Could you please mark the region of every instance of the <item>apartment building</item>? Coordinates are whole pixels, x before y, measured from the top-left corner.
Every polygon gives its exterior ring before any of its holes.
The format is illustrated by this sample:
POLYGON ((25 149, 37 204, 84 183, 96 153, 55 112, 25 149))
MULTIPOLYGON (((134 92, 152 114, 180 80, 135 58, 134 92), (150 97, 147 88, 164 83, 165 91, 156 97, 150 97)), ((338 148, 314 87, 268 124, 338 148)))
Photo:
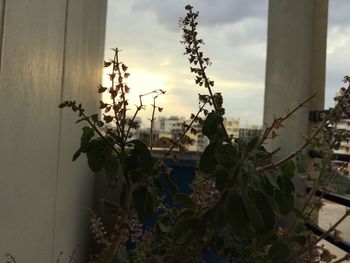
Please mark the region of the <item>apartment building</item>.
POLYGON ((239 118, 225 117, 224 118, 223 123, 227 131, 228 135, 233 137, 234 138, 239 138, 240 119, 239 118))
POLYGON ((257 125, 252 125, 246 128, 240 128, 239 131, 239 138, 242 140, 248 140, 254 137, 262 135, 261 134, 261 130, 262 132, 261 126, 257 125))
MULTIPOLYGON (((350 166, 349 162, 350 158, 350 139, 345 140, 347 141, 342 141, 340 145, 339 149, 334 151, 336 161, 333 161, 334 167, 334 168, 339 169, 343 169, 342 167, 346 166, 346 171, 342 174, 346 175, 350 175, 350 166)), ((336 128, 339 129, 346 130, 346 131, 350 132, 350 119, 341 119, 337 124, 336 128)))

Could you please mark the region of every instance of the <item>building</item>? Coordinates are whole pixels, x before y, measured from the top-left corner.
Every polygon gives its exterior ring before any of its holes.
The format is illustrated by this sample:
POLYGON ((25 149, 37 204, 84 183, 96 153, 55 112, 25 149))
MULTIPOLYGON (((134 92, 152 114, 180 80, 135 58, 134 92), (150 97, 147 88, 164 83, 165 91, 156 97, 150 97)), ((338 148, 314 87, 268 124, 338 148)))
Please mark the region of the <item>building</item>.
POLYGON ((250 127, 246 128, 240 128, 239 131, 239 137, 240 139, 245 141, 258 136, 258 138, 261 134, 261 130, 262 132, 261 126, 255 125, 251 125, 250 127))
MULTIPOLYGON (((338 150, 334 150, 334 160, 333 162, 334 168, 340 171, 343 170, 342 173, 344 175, 349 175, 350 173, 350 162, 349 164, 350 158, 350 139, 345 140, 347 141, 342 141, 338 150)), ((337 123, 336 128, 350 132, 350 119, 342 119, 337 123)))
MULTIPOLYGON (((161 146, 163 142, 170 138, 176 140, 183 130, 183 124, 189 124, 192 120, 187 120, 183 117, 175 116, 167 117, 161 116, 154 120, 153 127, 153 145, 157 147, 161 146)), ((186 145, 187 151, 201 152, 205 149, 209 142, 208 138, 202 134, 201 125, 196 122, 193 126, 194 130, 190 131, 186 134, 192 142, 186 145)), ((223 120, 223 122, 229 135, 235 138, 239 138, 239 118, 225 117, 223 120)), ((143 141, 147 144, 149 144, 150 138, 149 129, 143 129, 138 132, 139 139, 143 141)))
POLYGON ((239 124, 240 126, 239 122, 240 122, 239 118, 225 117, 223 119, 223 123, 227 131, 228 135, 233 137, 234 138, 239 138, 239 124))
POLYGON ((184 117, 172 116, 168 118, 163 116, 160 116, 154 120, 153 127, 154 130, 163 131, 167 131, 172 132, 181 131, 182 129, 182 125, 185 121, 185 119, 184 117))
MULTIPOLYGON (((172 144, 171 140, 176 141, 179 136, 182 132, 184 128, 183 125, 185 124, 189 124, 191 120, 186 120, 184 117, 172 116, 168 118, 161 116, 154 121, 152 135, 152 143, 153 147, 158 148, 169 148, 172 144)), ((192 126, 194 130, 188 131, 186 135, 191 143, 185 144, 187 151, 198 152, 202 152, 206 147, 209 143, 208 138, 202 134, 201 127, 202 126, 197 123, 192 126)), ((134 132, 134 138, 142 141, 149 146, 150 142, 150 129, 139 129, 134 132)), ((231 125, 230 130, 236 130, 235 126, 237 122, 231 121, 229 124, 231 125)))
MULTIPOLYGON (((341 155, 345 155, 350 157, 350 141, 349 139, 346 141, 341 142, 341 144, 338 150, 335 150, 335 154, 341 155)), ((340 121, 337 124, 336 128, 338 129, 345 130, 350 132, 350 119, 344 119, 340 121)))

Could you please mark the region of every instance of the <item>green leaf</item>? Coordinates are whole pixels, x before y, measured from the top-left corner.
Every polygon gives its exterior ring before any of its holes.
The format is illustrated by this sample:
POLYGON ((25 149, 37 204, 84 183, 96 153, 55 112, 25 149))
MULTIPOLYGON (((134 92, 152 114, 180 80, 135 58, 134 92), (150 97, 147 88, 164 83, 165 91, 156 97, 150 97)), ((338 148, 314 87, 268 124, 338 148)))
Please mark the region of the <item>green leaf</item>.
POLYGON ((213 175, 215 176, 215 180, 216 188, 220 191, 222 191, 225 187, 227 184, 227 180, 229 177, 229 171, 226 169, 220 166, 218 166, 213 175))
POLYGON ((278 203, 280 212, 285 215, 287 214, 293 209, 294 205, 294 187, 293 183, 285 176, 281 175, 278 178, 277 182, 279 186, 280 190, 276 191, 276 200, 278 203))
POLYGON ((82 147, 80 147, 74 154, 72 158, 72 161, 74 161, 79 157, 82 152, 82 148, 81 150, 82 147))
POLYGON ((334 150, 339 150, 340 149, 341 143, 342 142, 338 141, 334 144, 334 147, 333 145, 334 150))
POLYGON ((85 152, 87 156, 88 160, 88 164, 90 168, 93 172, 96 172, 101 171, 105 163, 107 156, 111 154, 111 149, 107 142, 99 138, 91 141, 85 145, 81 148, 81 152, 85 152))
POLYGON ((161 182, 162 180, 159 175, 155 175, 153 180, 151 184, 150 185, 152 188, 153 193, 160 198, 163 198, 164 194, 164 187, 162 183, 161 182))
POLYGON ((219 114, 215 112, 210 112, 212 113, 209 113, 203 123, 202 133, 210 139, 218 132, 218 129, 220 125, 223 121, 223 119, 219 114))
POLYGON ((192 211, 190 210, 185 210, 179 217, 176 221, 174 227, 173 226, 172 237, 173 243, 176 243, 180 238, 186 234, 191 230, 191 226, 194 219, 194 215, 192 211))
POLYGON ((248 215, 247 216, 243 202, 242 197, 232 189, 228 192, 228 194, 224 203, 224 216, 226 221, 229 225, 235 234, 241 235, 244 236, 248 236, 251 232, 248 215))
MULTIPOLYGON (((102 263, 106 261, 107 259, 108 253, 109 251, 109 247, 104 247, 100 252, 98 256, 96 257, 98 257, 96 262, 98 263, 102 263)), ((120 255, 120 254, 124 253, 121 251, 126 251, 124 250, 119 251, 122 253, 118 253, 118 259, 120 255)), ((124 263, 126 262, 122 260, 118 260, 118 262, 124 263)))
POLYGON ((219 208, 214 212, 216 212, 215 215, 215 221, 214 221, 217 228, 224 228, 225 226, 225 222, 226 224, 225 220, 226 220, 224 213, 225 215, 224 210, 224 208, 222 207, 220 208, 219 208))
POLYGON ((159 229, 162 233, 168 233, 172 230, 171 226, 166 225, 162 222, 161 221, 157 221, 157 223, 156 223, 159 229))
POLYGON ((89 142, 94 135, 94 130, 92 128, 88 127, 84 127, 82 128, 83 132, 81 138, 81 146, 85 145, 88 141, 89 142))
POLYGON ((294 200, 293 198, 289 196, 284 194, 283 192, 279 191, 276 194, 276 199, 278 203, 279 206, 279 210, 281 214, 286 215, 293 209, 294 205, 294 200))
POLYGON ((265 248, 271 245, 271 243, 275 243, 277 239, 277 238, 276 234, 272 231, 269 232, 260 236, 259 237, 257 240, 256 247, 265 248))
POLYGON ((260 189, 262 185, 261 178, 258 173, 255 166, 252 162, 248 161, 247 161, 243 163, 243 169, 244 175, 242 176, 242 180, 241 180, 243 185, 246 186, 252 187, 258 190, 259 189, 260 189))
POLYGON ((145 173, 147 173, 151 172, 154 166, 154 159, 151 154, 151 153, 146 145, 142 142, 138 140, 134 140, 129 142, 134 145, 134 150, 137 154, 138 161, 140 165, 141 170, 145 173))
POLYGON ((265 232, 272 231, 272 230, 275 223, 275 215, 270 203, 270 201, 266 195, 260 191, 255 191, 253 190, 249 192, 249 193, 253 201, 255 206, 259 211, 262 218, 264 224, 264 228, 260 230, 265 232))
POLYGON ((112 132, 109 132, 106 134, 106 138, 109 140, 113 141, 114 143, 119 145, 119 146, 124 143, 124 140, 120 137, 116 135, 116 134, 112 132))
POLYGON ((131 151, 130 155, 127 157, 126 168, 129 172, 130 176, 130 178, 134 183, 138 182, 143 178, 145 174, 140 167, 140 164, 138 160, 139 159, 137 154, 135 151, 131 151))
MULTIPOLYGON (((118 252, 116 261, 114 262, 127 263, 131 262, 129 260, 128 251, 127 253, 126 249, 120 249, 118 252)), ((101 263, 106 261, 104 260, 107 260, 107 254, 105 258, 101 263)))
POLYGON ((203 220, 206 220, 204 221, 209 222, 213 220, 214 219, 215 219, 216 212, 216 208, 206 208, 203 212, 203 217, 202 215, 203 220))
POLYGON ((94 131, 92 128, 88 127, 84 127, 82 128, 83 132, 81 138, 81 145, 79 149, 75 152, 73 156, 72 161, 74 161, 80 156, 82 152, 86 152, 85 149, 88 148, 88 145, 91 140, 92 139, 94 135, 94 131))
POLYGON ((295 228, 294 232, 297 233, 303 233, 305 230, 304 222, 302 221, 298 221, 295 227, 295 228))
POLYGON ((274 188, 279 189, 279 186, 276 179, 277 179, 275 174, 271 173, 268 174, 264 177, 267 178, 269 183, 274 187, 274 188))
POLYGON ((153 170, 154 164, 154 159, 151 154, 147 146, 142 142, 137 140, 133 140, 133 141, 128 142, 134 146, 132 150, 130 150, 129 154, 127 157, 127 163, 126 161, 127 168, 130 173, 131 180, 135 183, 138 182, 146 176, 154 176, 154 168, 153 170))
POLYGON ((94 123, 97 123, 99 121, 98 118, 98 114, 94 114, 90 116, 90 117, 94 123))
POLYGON ((297 171, 300 173, 305 173, 307 170, 307 158, 303 153, 299 152, 296 157, 296 161, 297 171))
POLYGON ((199 164, 199 168, 201 172, 208 174, 214 173, 217 163, 215 159, 215 152, 217 145, 217 143, 210 143, 205 149, 200 158, 199 164))
POLYGON ((246 147, 247 151, 251 151, 255 148, 256 148, 257 145, 259 141, 259 137, 257 136, 255 136, 250 139, 249 140, 246 144, 246 147))
POLYGON ((245 209, 247 213, 249 220, 252 224, 257 233, 260 234, 264 229, 264 222, 262 217, 259 211, 252 200, 250 199, 248 195, 242 195, 242 199, 244 204, 245 209))
POLYGON ((107 157, 104 166, 105 173, 108 185, 113 188, 114 187, 116 186, 118 170, 119 166, 119 159, 117 155, 112 154, 108 156, 107 157))
POLYGON ((276 243, 271 246, 269 250, 269 257, 272 261, 274 263, 278 263, 282 262, 288 258, 290 254, 290 251, 289 246, 283 243, 276 243))
POLYGON ((138 218, 139 219, 141 223, 145 223, 155 212, 155 205, 153 197, 149 191, 148 190, 147 186, 142 186, 133 193, 134 202, 134 206, 137 212, 138 218))
POLYGON ((196 219, 195 217, 191 223, 191 228, 194 234, 197 238, 203 237, 206 233, 207 229, 206 230, 206 225, 204 220, 197 217, 196 219))
POLYGON ((302 235, 297 235, 292 238, 292 240, 296 242, 301 246, 303 246, 301 247, 305 246, 307 238, 306 240, 306 236, 301 234, 302 235))
POLYGON ((254 152, 255 156, 255 157, 260 158, 265 158, 270 155, 266 150, 263 150, 259 149, 254 152))
POLYGON ((224 144, 218 146, 215 153, 215 158, 220 165, 224 167, 229 168, 235 165, 237 161, 238 155, 237 150, 234 145, 228 144, 224 144))
POLYGON ((196 205, 193 201, 188 195, 181 193, 177 193, 174 197, 175 201, 183 208, 187 208, 191 210, 195 210, 196 209, 196 205))
POLYGON ((295 173, 295 168, 296 168, 293 160, 290 160, 286 162, 280 166, 280 169, 283 174, 289 178, 293 178, 295 173))
POLYGON ((168 174, 163 174, 163 176, 162 176, 164 179, 172 195, 175 195, 177 193, 178 189, 178 187, 173 181, 168 174))

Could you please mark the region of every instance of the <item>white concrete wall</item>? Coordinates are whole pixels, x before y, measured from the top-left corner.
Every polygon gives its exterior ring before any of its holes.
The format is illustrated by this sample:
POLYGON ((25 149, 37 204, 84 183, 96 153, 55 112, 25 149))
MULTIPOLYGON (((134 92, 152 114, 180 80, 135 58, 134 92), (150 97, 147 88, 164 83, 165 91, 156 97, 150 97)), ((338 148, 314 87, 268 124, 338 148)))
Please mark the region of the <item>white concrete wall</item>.
POLYGON ((93 177, 86 165, 84 158, 75 163, 71 161, 72 155, 79 145, 80 127, 74 124, 75 115, 67 110, 62 112, 57 107, 62 100, 74 98, 86 105, 88 110, 94 109, 98 102, 96 87, 100 80, 100 71, 103 59, 103 54, 105 27, 106 0, 0 0, 0 118, 1 122, 0 133, 0 262, 4 262, 3 255, 8 252, 16 256, 17 262, 33 262, 40 263, 55 262, 59 252, 64 252, 61 262, 68 262, 68 257, 77 245, 81 245, 77 253, 80 257, 78 262, 86 262, 83 255, 87 252, 86 236, 88 219, 86 207, 90 206, 93 199, 93 177))
POLYGON ((296 113, 293 118, 286 122, 283 129, 276 130, 279 136, 269 143, 269 149, 274 150, 281 146, 283 148, 277 153, 277 158, 284 157, 303 143, 304 137, 308 135, 309 131, 309 120, 308 118, 310 110, 323 110, 324 106, 326 48, 328 0, 269 0, 267 59, 266 70, 266 82, 264 110, 264 123, 271 124, 275 116, 281 117, 318 91, 317 97, 296 113))

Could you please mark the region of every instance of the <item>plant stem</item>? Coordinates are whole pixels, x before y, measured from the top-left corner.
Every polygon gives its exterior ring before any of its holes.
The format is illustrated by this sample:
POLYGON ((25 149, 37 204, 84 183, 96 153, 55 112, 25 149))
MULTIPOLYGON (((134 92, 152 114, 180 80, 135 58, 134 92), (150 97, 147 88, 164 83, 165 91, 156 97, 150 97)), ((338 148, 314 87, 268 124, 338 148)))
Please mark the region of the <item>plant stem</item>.
POLYGON ((168 262, 169 263, 174 263, 181 262, 179 259, 180 255, 182 255, 193 240, 194 240, 195 236, 194 232, 192 230, 190 233, 185 239, 175 250, 168 262))
POLYGON ((128 215, 125 211, 121 221, 122 224, 114 240, 113 240, 107 256, 106 263, 112 263, 112 262, 116 255, 117 255, 119 246, 125 233, 124 232, 125 229, 124 224, 126 224, 128 217, 128 215))
POLYGON ((106 139, 106 138, 94 124, 95 123, 92 123, 88 116, 87 117, 84 113, 83 115, 82 115, 87 122, 88 122, 93 129, 100 137, 101 138, 106 141, 109 146, 113 151, 119 155, 119 152, 118 151, 109 140, 106 139))
POLYGON ((12 254, 8 253, 6 253, 6 256, 13 262, 11 263, 16 263, 16 259, 15 258, 12 254))
MULTIPOLYGON (((115 121, 117 127, 117 131, 119 136, 122 136, 121 128, 120 126, 119 119, 117 113, 115 97, 113 94, 112 98, 113 102, 113 109, 114 113, 115 121)), ((112 74, 115 76, 115 67, 118 63, 118 52, 119 52, 118 48, 116 48, 114 58, 112 62, 112 74)), ((113 77, 111 80, 111 89, 113 90, 115 89, 114 84, 115 83, 114 81, 115 77, 113 77)))
POLYGON ((170 155, 173 150, 179 143, 185 135, 191 128, 193 124, 198 117, 199 115, 202 111, 206 104, 205 102, 199 109, 197 112, 195 116, 190 123, 182 133, 179 138, 178 138, 176 142, 173 143, 171 147, 170 147, 166 153, 164 153, 163 157, 156 162, 155 167, 157 167, 170 155))
POLYGON ((132 124, 133 124, 136 117, 138 113, 141 109, 142 105, 138 106, 137 107, 137 108, 131 120, 131 122, 128 127, 127 131, 125 135, 124 142, 124 144, 126 144, 129 136, 132 124))
POLYGON ((346 254, 345 256, 334 262, 332 263, 339 263, 350 260, 350 253, 346 254))
MULTIPOLYGON (((210 97, 211 100, 213 104, 215 112, 219 113, 219 108, 215 100, 215 98, 210 85, 209 80, 206 74, 205 69, 202 58, 199 53, 199 49, 196 31, 196 26, 194 18, 192 14, 193 14, 192 10, 188 11, 191 15, 191 21, 192 19, 191 28, 191 33, 194 40, 193 43, 193 50, 195 50, 196 56, 197 56, 199 65, 202 73, 202 77, 204 78, 204 82, 205 86, 208 90, 210 97)), ((226 129, 223 123, 221 121, 220 125, 225 135, 227 143, 232 143, 226 129)))
POLYGON ((153 101, 152 108, 153 106, 151 118, 150 123, 151 121, 150 134, 150 150, 152 154, 153 146, 153 132, 154 120, 156 105, 156 100, 157 96, 156 95, 153 99, 153 101))
MULTIPOLYGON (((108 252, 106 263, 112 263, 112 261, 118 253, 118 249, 122 240, 124 236, 125 229, 125 225, 126 225, 128 220, 129 212, 131 206, 132 196, 134 189, 132 184, 125 173, 126 173, 126 170, 124 170, 124 177, 126 177, 127 187, 126 199, 125 201, 123 213, 121 221, 121 224, 119 228, 119 231, 117 232, 115 237, 108 252)), ((120 223, 117 219, 116 226, 120 223)))
POLYGON ((290 112, 288 113, 283 117, 279 118, 275 118, 272 124, 267 128, 266 129, 258 144, 258 145, 262 145, 266 140, 270 134, 277 124, 279 125, 283 123, 284 121, 288 119, 297 111, 318 94, 316 93, 301 103, 290 112))

